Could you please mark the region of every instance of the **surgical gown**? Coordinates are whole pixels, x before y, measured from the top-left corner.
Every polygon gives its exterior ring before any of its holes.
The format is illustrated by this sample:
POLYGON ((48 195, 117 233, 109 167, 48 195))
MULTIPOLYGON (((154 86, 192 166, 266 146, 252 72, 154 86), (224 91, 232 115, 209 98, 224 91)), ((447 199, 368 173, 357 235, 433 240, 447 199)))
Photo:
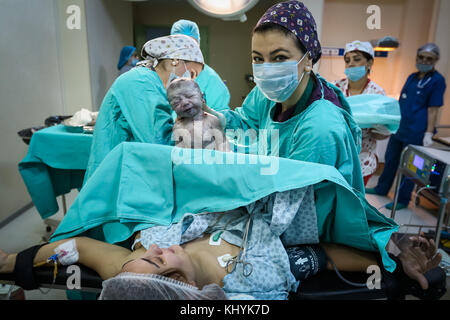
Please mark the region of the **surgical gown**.
POLYGON ((171 140, 171 135, 173 124, 172 109, 168 102, 164 85, 156 72, 144 67, 138 67, 131 70, 117 78, 106 95, 101 105, 95 127, 90 156, 84 180, 86 182, 109 152, 120 143, 126 141, 153 143, 169 145, 174 144, 171 140))
POLYGON ((202 72, 198 76, 195 80, 204 94, 205 96, 206 104, 211 108, 219 112, 223 112, 229 109, 230 98, 230 94, 227 87, 223 81, 220 77, 212 68, 205 64, 202 72))
POLYGON ((303 111, 284 122, 277 122, 273 120, 276 103, 267 99, 257 87, 252 90, 245 100, 242 107, 238 108, 234 111, 227 111, 225 115, 227 119, 227 130, 248 129, 253 129, 257 131, 260 138, 258 144, 264 143, 268 154, 291 159, 330 165, 335 167, 352 187, 360 192, 364 192, 362 175, 358 156, 361 145, 361 130, 352 117, 350 106, 339 89, 318 76, 322 85, 326 85, 336 93, 340 101, 342 108, 323 98, 315 101, 303 111), (279 143, 276 143, 276 129, 279 143))

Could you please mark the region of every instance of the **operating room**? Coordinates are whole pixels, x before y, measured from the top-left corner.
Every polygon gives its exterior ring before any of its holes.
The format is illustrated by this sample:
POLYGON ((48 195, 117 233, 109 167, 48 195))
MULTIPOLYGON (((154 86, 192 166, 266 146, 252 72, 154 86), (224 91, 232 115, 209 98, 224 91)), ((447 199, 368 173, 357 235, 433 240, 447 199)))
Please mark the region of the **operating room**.
POLYGON ((0 125, 0 300, 364 300, 450 300, 450 204, 450 92, 445 83, 450 75, 450 0, 220 0, 0 0, 0 98, 0 125))

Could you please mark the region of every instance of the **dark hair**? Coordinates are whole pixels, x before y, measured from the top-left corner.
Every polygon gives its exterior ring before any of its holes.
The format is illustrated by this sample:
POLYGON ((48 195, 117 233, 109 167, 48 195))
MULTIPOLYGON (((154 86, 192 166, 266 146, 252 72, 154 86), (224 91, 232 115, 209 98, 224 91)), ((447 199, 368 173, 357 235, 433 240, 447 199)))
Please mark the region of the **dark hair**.
POLYGON ((252 31, 252 35, 256 33, 265 33, 269 31, 274 31, 274 30, 278 31, 291 38, 295 41, 297 47, 303 54, 307 52, 306 48, 296 36, 289 30, 282 26, 275 23, 270 22, 266 22, 256 26, 252 31))
POLYGON ((198 94, 203 97, 203 94, 199 86, 194 80, 187 78, 178 78, 174 80, 167 86, 166 92, 170 92, 170 91, 178 89, 186 85, 186 83, 188 83, 194 86, 194 90, 197 91, 198 94))

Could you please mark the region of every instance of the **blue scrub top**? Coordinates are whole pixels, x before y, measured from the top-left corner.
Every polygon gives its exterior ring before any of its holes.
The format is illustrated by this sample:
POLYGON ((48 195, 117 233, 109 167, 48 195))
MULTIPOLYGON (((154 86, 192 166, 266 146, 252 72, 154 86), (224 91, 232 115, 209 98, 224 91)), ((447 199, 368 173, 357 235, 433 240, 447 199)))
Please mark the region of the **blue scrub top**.
POLYGON ((419 79, 417 72, 410 75, 407 80, 401 92, 399 100, 401 115, 401 120, 399 129, 395 135, 400 140, 407 143, 422 145, 424 134, 426 132, 428 123, 428 107, 439 107, 443 105, 443 98, 446 87, 445 79, 437 70, 425 75, 424 79, 419 79))

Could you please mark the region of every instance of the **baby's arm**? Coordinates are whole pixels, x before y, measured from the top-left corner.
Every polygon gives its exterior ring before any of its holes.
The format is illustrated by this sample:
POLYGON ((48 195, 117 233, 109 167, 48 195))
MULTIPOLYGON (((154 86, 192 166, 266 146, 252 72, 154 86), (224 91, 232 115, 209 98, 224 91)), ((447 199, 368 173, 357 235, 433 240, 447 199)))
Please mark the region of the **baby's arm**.
POLYGON ((203 106, 203 110, 207 113, 216 117, 219 121, 219 123, 221 130, 224 130, 226 127, 227 121, 225 115, 219 112, 218 112, 211 108, 206 105, 206 103, 204 103, 203 106))

